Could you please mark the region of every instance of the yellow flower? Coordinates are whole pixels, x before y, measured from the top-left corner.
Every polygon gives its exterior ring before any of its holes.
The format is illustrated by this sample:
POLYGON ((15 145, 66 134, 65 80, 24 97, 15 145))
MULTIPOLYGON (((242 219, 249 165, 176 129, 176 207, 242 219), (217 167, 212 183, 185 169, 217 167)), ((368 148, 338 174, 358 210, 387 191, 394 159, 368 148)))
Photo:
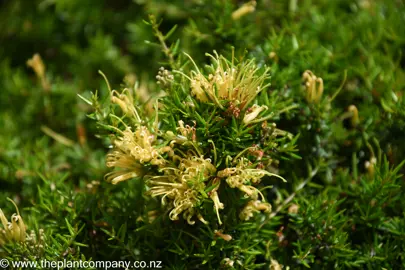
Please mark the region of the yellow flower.
POLYGON ((258 201, 260 200, 251 200, 253 201, 249 201, 248 203, 241 212, 239 216, 241 220, 247 221, 248 220, 252 217, 253 217, 254 213, 257 213, 261 211, 267 213, 271 212, 272 207, 271 206, 269 203, 258 201))
POLYGON ((107 167, 114 167, 124 169, 122 170, 112 172, 106 175, 106 179, 114 184, 136 177, 143 175, 143 164, 148 163, 155 165, 162 165, 165 161, 163 157, 161 157, 160 153, 163 149, 158 149, 153 146, 155 138, 145 126, 139 126, 134 133, 129 127, 124 131, 123 131, 121 136, 114 140, 114 149, 108 154, 106 163, 107 167))
POLYGON ((288 209, 288 213, 293 214, 297 214, 299 209, 299 205, 295 204, 291 204, 288 209))
POLYGON ((10 200, 14 205, 16 209, 17 214, 13 214, 11 217, 11 222, 9 222, 7 218, 5 216, 2 210, 0 208, 0 220, 3 226, 2 230, 0 227, 0 246, 10 242, 25 242, 26 238, 26 227, 22 218, 19 213, 19 211, 15 203, 11 200, 10 200))
POLYGON ((248 124, 252 122, 260 113, 261 112, 268 109, 268 107, 264 105, 263 106, 259 106, 255 104, 256 105, 253 105, 251 109, 245 113, 245 117, 244 115, 243 122, 244 124, 248 124))
POLYGON ((197 97, 196 98, 202 102, 208 102, 209 100, 206 93, 212 87, 205 77, 201 73, 197 73, 193 74, 192 72, 191 86, 192 94, 197 97))
POLYGON ((241 18, 241 17, 246 15, 247 14, 251 13, 255 11, 256 3, 256 1, 249 1, 249 2, 244 4, 239 8, 232 13, 232 18, 233 20, 237 20, 241 18))
POLYGON ((309 103, 319 103, 320 100, 322 96, 324 88, 322 78, 319 78, 314 75, 310 70, 306 70, 303 74, 303 79, 305 83, 306 94, 306 98, 309 103))
POLYGON ((281 176, 269 172, 261 169, 257 169, 249 168, 249 163, 247 159, 241 158, 238 163, 236 167, 227 168, 223 170, 218 172, 217 176, 221 178, 226 178, 226 181, 231 188, 237 188, 253 199, 257 200, 259 193, 264 200, 264 198, 258 189, 250 185, 260 183, 262 177, 266 175, 271 176, 275 176, 285 181, 281 176))
MULTIPOLYGON (((191 156, 187 156, 187 158, 181 158, 176 155, 173 159, 180 158, 180 164, 176 167, 165 167, 161 169, 164 174, 159 176, 149 176, 147 183, 150 189, 147 193, 153 197, 161 196, 162 206, 171 203, 170 207, 172 208, 169 214, 170 219, 177 220, 179 215, 183 213, 183 217, 190 225, 195 223, 192 219, 194 215, 198 214, 195 208, 202 199, 201 191, 204 191, 205 187, 205 182, 217 171, 210 159, 204 159, 203 157, 191 156)), ((202 217, 198 217, 201 221, 205 222, 202 217)))
POLYGON ((352 127, 356 127, 359 123, 360 122, 359 119, 359 115, 357 107, 355 105, 351 105, 348 107, 348 111, 353 114, 352 115, 350 121, 351 119, 351 123, 352 127))
POLYGON ((219 224, 222 225, 222 222, 219 215, 219 209, 224 209, 224 204, 220 202, 219 196, 217 190, 218 190, 220 185, 219 178, 216 178, 213 182, 212 184, 217 186, 210 192, 210 197, 214 203, 214 207, 216 212, 219 224))
POLYGON ((181 120, 177 123, 179 123, 179 127, 177 129, 184 137, 189 138, 193 141, 196 141, 196 129, 195 127, 191 127, 188 125, 184 126, 184 122, 181 120))
POLYGON ((112 167, 121 168, 121 170, 111 172, 105 175, 105 179, 113 184, 116 184, 123 181, 143 175, 142 167, 137 160, 132 157, 131 155, 124 152, 120 150, 114 150, 107 155, 107 159, 106 163, 107 167, 112 167))
POLYGON ((36 74, 39 78, 43 78, 45 75, 45 66, 40 55, 38 54, 34 54, 34 55, 31 59, 27 60, 27 65, 33 69, 36 74))
POLYGON ((270 270, 282 270, 283 266, 280 264, 279 264, 277 260, 271 259, 270 270))
POLYGON ((219 237, 225 240, 226 241, 230 241, 232 240, 232 236, 228 234, 224 234, 222 230, 216 230, 214 231, 215 235, 215 236, 219 237))
POLYGON ((259 74, 259 69, 252 60, 242 62, 236 65, 234 63, 234 56, 232 56, 232 62, 230 62, 222 56, 220 56, 214 51, 215 56, 207 54, 212 60, 213 64, 209 67, 211 72, 208 76, 203 75, 190 57, 190 59, 194 64, 196 69, 191 72, 190 77, 186 76, 191 81, 191 92, 196 98, 202 102, 213 102, 222 109, 223 107, 220 101, 228 101, 237 106, 242 110, 254 100, 259 92, 260 92, 270 84, 264 85, 264 81, 269 77, 269 69, 265 69, 263 73, 259 74))
POLYGON ((50 89, 50 85, 46 78, 45 73, 45 66, 40 55, 38 54, 34 54, 34 55, 31 59, 27 60, 27 66, 31 67, 33 69, 37 76, 41 81, 42 86, 44 90, 49 91, 50 89))
POLYGON ((134 105, 134 102, 133 97, 129 89, 125 88, 121 94, 114 90, 111 93, 111 102, 116 104, 120 106, 121 109, 126 115, 135 120, 139 123, 141 122, 141 119, 134 105))

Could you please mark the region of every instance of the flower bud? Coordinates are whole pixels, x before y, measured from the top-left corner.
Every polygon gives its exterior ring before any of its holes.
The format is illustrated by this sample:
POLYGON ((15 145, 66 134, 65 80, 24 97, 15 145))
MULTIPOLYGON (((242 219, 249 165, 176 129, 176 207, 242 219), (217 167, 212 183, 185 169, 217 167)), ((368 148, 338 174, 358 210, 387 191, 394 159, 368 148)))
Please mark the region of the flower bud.
POLYGON ((244 124, 248 124, 256 118, 263 110, 267 110, 268 108, 267 106, 263 105, 264 106, 259 106, 255 104, 250 108, 250 112, 246 112, 244 117, 243 122, 244 124))

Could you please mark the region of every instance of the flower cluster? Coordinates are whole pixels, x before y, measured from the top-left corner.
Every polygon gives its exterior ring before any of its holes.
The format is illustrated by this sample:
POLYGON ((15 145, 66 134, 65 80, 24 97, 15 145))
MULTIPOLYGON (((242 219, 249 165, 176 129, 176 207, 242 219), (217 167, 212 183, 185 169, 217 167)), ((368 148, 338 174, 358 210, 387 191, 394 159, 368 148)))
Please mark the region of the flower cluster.
POLYGON ((174 159, 179 159, 178 166, 169 166, 162 168, 163 175, 153 176, 149 176, 147 183, 151 188, 148 192, 152 197, 161 196, 162 205, 171 205, 172 209, 169 214, 170 219, 177 220, 179 215, 183 212, 183 218, 187 220, 190 225, 195 223, 191 220, 196 213, 201 221, 205 222, 201 215, 199 215, 195 209, 201 201, 201 193, 205 191, 206 184, 205 184, 216 171, 216 167, 212 164, 210 159, 195 156, 190 153, 187 157, 183 158, 175 155, 174 159))
MULTIPOLYGON (((0 247, 12 243, 16 243, 23 244, 27 248, 34 254, 35 253, 39 255, 43 254, 46 245, 45 238, 45 234, 43 229, 39 229, 36 233, 32 229, 28 235, 27 231, 27 227, 24 222, 15 203, 10 199, 9 199, 15 207, 17 213, 14 213, 11 217, 11 222, 6 218, 2 210, 0 208, 0 222, 2 226, 0 224, 0 247)), ((1 257, 1 251, 0 254, 1 257)))
MULTIPOLYGON (((105 175, 106 180, 114 184, 134 178, 144 177, 147 188, 146 195, 160 199, 161 205, 167 207, 170 220, 178 220, 181 216, 190 224, 195 224, 195 217, 203 223, 207 223, 202 214, 205 206, 211 202, 216 213, 219 225, 223 224, 219 212, 226 207, 220 198, 226 198, 226 193, 233 188, 239 189, 250 201, 239 215, 242 220, 249 220, 255 212, 271 212, 271 206, 265 202, 263 194, 255 187, 264 176, 279 176, 262 169, 257 164, 253 164, 247 157, 254 155, 257 161, 263 160, 264 152, 259 149, 250 147, 242 151, 234 157, 227 156, 225 162, 219 160, 216 150, 215 144, 211 139, 212 148, 207 149, 201 141, 197 120, 187 119, 188 124, 178 118, 176 126, 165 124, 169 121, 159 121, 159 103, 155 107, 156 116, 152 128, 149 119, 141 119, 131 94, 127 88, 121 93, 111 90, 111 102, 118 105, 124 113, 124 117, 112 116, 120 126, 109 126, 117 133, 112 142, 113 148, 107 155, 106 166, 118 169, 105 175), (234 161, 229 164, 229 158, 234 161)), ((242 114, 240 124, 247 125, 263 122, 271 116, 258 117, 269 108, 265 105, 253 104, 258 94, 266 87, 265 82, 268 76, 268 68, 261 72, 252 60, 234 64, 235 58, 229 61, 215 52, 211 57, 213 63, 209 68, 208 76, 204 75, 196 66, 190 77, 179 71, 174 71, 188 78, 190 82, 190 90, 197 103, 210 103, 222 110, 221 114, 227 116, 232 115, 237 118, 242 114)), ((162 68, 159 72, 157 79, 162 88, 167 89, 174 79, 170 72, 162 68)), ((163 115, 171 114, 170 110, 163 115)))
POLYGON ((184 126, 184 122, 181 120, 177 123, 179 123, 179 127, 177 129, 181 134, 183 136, 188 139, 191 139, 192 141, 196 141, 196 128, 188 125, 184 126))
POLYGON ((46 240, 44 231, 43 229, 39 229, 37 233, 32 230, 31 229, 30 234, 27 234, 26 240, 25 242, 27 247, 34 253, 41 255, 44 253, 44 249, 46 245, 45 239, 46 240))
POLYGON ((107 156, 107 160, 106 165, 109 167, 116 167, 122 169, 119 171, 114 171, 106 175, 106 179, 114 184, 136 177, 143 175, 142 165, 145 163, 150 163, 153 165, 161 165, 166 161, 160 156, 164 149, 158 149, 152 145, 155 141, 155 136, 144 126, 140 126, 133 132, 129 127, 117 138, 113 141, 114 147, 112 151, 107 156))
POLYGON ((322 78, 319 78, 314 75, 310 70, 306 70, 303 74, 302 78, 305 84, 306 94, 306 98, 307 102, 312 103, 319 103, 320 100, 322 96, 324 88, 322 78))
POLYGON ((260 212, 261 211, 265 211, 263 212, 267 213, 271 212, 272 207, 271 206, 269 203, 258 201, 260 200, 252 200, 248 202, 248 203, 241 212, 239 216, 241 220, 249 220, 252 216, 253 218, 254 213, 260 212))
POLYGON ((230 167, 220 171, 216 175, 221 178, 225 178, 228 185, 232 188, 237 188, 246 194, 251 199, 245 207, 241 212, 239 216, 241 220, 249 220, 253 215, 255 213, 263 211, 267 213, 271 211, 271 205, 265 202, 264 197, 260 191, 251 184, 258 184, 264 176, 275 176, 285 181, 281 176, 269 172, 261 169, 250 168, 251 164, 246 158, 240 158, 236 167, 230 167), (258 199, 259 195, 261 196, 261 200, 258 199))
POLYGON ((0 246, 10 242, 25 242, 26 238, 26 225, 25 225, 23 220, 19 213, 18 209, 14 202, 12 202, 14 205, 16 209, 17 214, 13 214, 11 217, 11 222, 9 222, 7 218, 5 216, 2 210, 0 208, 0 220, 3 226, 3 227, 0 231, 0 246))
POLYGON ((169 71, 162 67, 161 67, 158 72, 158 75, 156 76, 157 84, 159 84, 162 88, 166 88, 170 86, 170 85, 174 79, 174 77, 169 71))
POLYGON ((118 93, 117 91, 113 90, 111 93, 111 102, 118 105, 121 109, 130 119, 134 119, 135 120, 139 123, 141 122, 141 119, 134 105, 134 102, 133 97, 129 89, 125 88, 122 93, 118 93))
POLYGON ((230 62, 222 56, 219 56, 215 51, 215 56, 208 54, 212 59, 213 65, 210 66, 210 74, 206 76, 195 66, 196 70, 191 71, 190 77, 187 76, 191 83, 191 92, 200 102, 213 102, 221 108, 223 107, 220 101, 228 101, 236 106, 241 110, 245 109, 268 84, 264 85, 265 81, 269 75, 269 70, 267 69, 261 74, 259 74, 259 68, 255 65, 253 60, 242 62, 236 65, 234 63, 234 57, 232 58, 232 62, 230 62))
POLYGON ((247 196, 257 201, 259 193, 263 199, 264 198, 258 189, 250 184, 258 184, 265 175, 278 177, 284 180, 284 179, 277 175, 269 172, 265 170, 259 169, 249 168, 250 162, 245 158, 240 158, 236 167, 230 167, 218 172, 217 176, 221 178, 226 178, 226 181, 231 188, 237 188, 244 192, 247 196))

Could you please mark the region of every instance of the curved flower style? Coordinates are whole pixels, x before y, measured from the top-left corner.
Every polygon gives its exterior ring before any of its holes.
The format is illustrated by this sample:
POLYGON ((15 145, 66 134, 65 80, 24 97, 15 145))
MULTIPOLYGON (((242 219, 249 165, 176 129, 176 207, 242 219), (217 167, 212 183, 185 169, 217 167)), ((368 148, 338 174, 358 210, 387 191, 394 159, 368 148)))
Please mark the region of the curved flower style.
POLYGON ((261 112, 268 109, 268 107, 264 105, 260 106, 259 106, 256 104, 254 104, 251 108, 247 110, 243 119, 243 123, 248 124, 254 121, 260 113, 261 112))
POLYGON ((111 93, 111 102, 118 105, 124 113, 132 119, 136 120, 139 124, 141 121, 141 119, 134 105, 134 101, 131 93, 129 89, 125 88, 122 93, 118 93, 117 91, 113 90, 111 93))
POLYGON ((257 169, 249 168, 249 161, 245 158, 241 158, 238 163, 236 167, 227 168, 223 170, 218 172, 217 176, 221 178, 226 178, 226 181, 231 188, 237 188, 244 192, 248 196, 257 201, 259 193, 264 201, 264 197, 257 188, 254 187, 250 184, 256 184, 260 182, 262 177, 266 175, 271 176, 275 176, 285 181, 281 176, 269 172, 261 169, 257 169))
POLYGON ((142 165, 145 163, 150 163, 153 165, 162 165, 165 161, 159 153, 164 150, 155 148, 153 145, 155 138, 145 126, 139 126, 134 133, 130 128, 128 128, 122 132, 122 136, 114 140, 114 148, 107 156, 107 160, 106 165, 109 167, 114 167, 121 168, 124 170, 114 171, 106 175, 106 179, 114 184, 139 176, 143 176, 142 165))
POLYGON ((0 227, 0 246, 1 246, 9 242, 25 242, 26 238, 26 227, 17 207, 14 202, 10 200, 14 205, 16 209, 17 214, 13 214, 11 217, 11 222, 9 222, 7 218, 5 216, 2 210, 0 208, 0 220, 3 226, 2 230, 0 227))
MULTIPOLYGON (((213 208, 216 213, 219 225, 223 225, 219 213, 225 206, 220 200, 226 192, 226 188, 219 189, 222 181, 226 181, 230 188, 237 188, 254 201, 258 201, 259 194, 264 202, 264 197, 254 185, 260 182, 265 175, 281 177, 261 169, 254 168, 249 159, 242 156, 250 147, 242 151, 234 157, 229 157, 234 160, 233 165, 218 172, 216 167, 207 157, 211 155, 211 150, 207 153, 197 126, 198 121, 187 118, 187 123, 177 118, 177 126, 175 130, 171 122, 169 130, 165 121, 159 122, 159 107, 156 102, 155 110, 156 116, 152 127, 146 125, 154 119, 141 119, 131 93, 129 89, 124 89, 122 93, 111 91, 111 103, 118 105, 124 114, 121 118, 111 113, 111 117, 119 121, 120 127, 125 126, 124 130, 116 126, 108 126, 119 134, 112 140, 113 148, 107 155, 106 166, 118 169, 109 173, 105 176, 106 180, 114 184, 134 178, 145 177, 147 189, 146 195, 160 198, 161 202, 169 211, 169 219, 178 220, 181 216, 190 224, 195 224, 194 217, 207 224, 200 212, 207 201, 213 203, 213 208)), ((263 122, 272 115, 260 116, 269 109, 266 105, 253 104, 258 94, 270 84, 264 84, 269 75, 269 68, 259 71, 253 60, 244 61, 235 63, 235 57, 230 61, 214 52, 214 55, 209 55, 212 59, 212 65, 208 67, 208 76, 201 72, 190 57, 196 68, 189 77, 180 71, 176 71, 189 79, 191 92, 197 103, 212 103, 223 110, 220 114, 241 118, 241 124, 245 126, 263 122)), ((157 78, 163 88, 168 88, 172 83, 173 77, 168 71, 161 69, 157 78)), ((244 212, 247 219, 257 211, 261 211, 267 203, 259 203, 249 207, 244 212)), ((214 151, 213 158, 218 167, 223 164, 218 158, 214 142, 212 141, 214 151)), ((258 150, 250 154, 257 156, 256 162, 262 159, 264 153, 258 150)), ((228 157, 224 162, 228 164, 228 157)))
POLYGON ((271 212, 272 207, 271 206, 269 203, 258 201, 260 200, 252 200, 248 202, 248 203, 241 212, 239 216, 241 220, 247 221, 248 220, 252 217, 253 217, 254 213, 259 213, 257 212, 263 211, 267 213, 271 212))
POLYGON ((239 20, 239 19, 247 14, 254 12, 256 7, 256 1, 253 0, 244 4, 239 8, 232 13, 232 19, 235 20, 239 20))
POLYGON ((255 65, 253 60, 242 62, 236 65, 234 63, 234 57, 232 58, 232 62, 230 62, 223 57, 214 52, 215 56, 208 54, 207 55, 212 58, 213 63, 210 67, 211 73, 207 76, 203 75, 193 61, 196 70, 192 71, 189 77, 185 75, 191 81, 191 92, 196 98, 202 102, 207 102, 212 101, 222 108, 221 100, 229 101, 241 110, 245 109, 256 97, 261 91, 269 85, 269 84, 264 85, 265 80, 269 77, 269 69, 265 69, 263 73, 259 74, 259 68, 255 65))
MULTIPOLYGON (((216 170, 210 159, 204 159, 203 157, 189 156, 186 158, 181 158, 177 156, 174 158, 180 158, 180 164, 176 167, 166 167, 160 170, 162 170, 164 174, 159 176, 150 176, 147 184, 151 187, 148 192, 152 197, 161 196, 162 205, 167 205, 168 203, 172 203, 172 209, 169 214, 170 219, 177 220, 179 215, 183 212, 183 217, 191 224, 195 223, 192 219, 195 214, 198 214, 195 208, 202 200, 205 187, 205 182, 208 181, 211 176, 215 174, 216 170)), ((204 222, 206 221, 200 216, 198 218, 204 222)))
POLYGON ((307 102, 312 103, 319 103, 321 99, 324 90, 323 79, 314 75, 310 70, 306 70, 303 74, 302 78, 305 83, 306 94, 306 98, 307 102))

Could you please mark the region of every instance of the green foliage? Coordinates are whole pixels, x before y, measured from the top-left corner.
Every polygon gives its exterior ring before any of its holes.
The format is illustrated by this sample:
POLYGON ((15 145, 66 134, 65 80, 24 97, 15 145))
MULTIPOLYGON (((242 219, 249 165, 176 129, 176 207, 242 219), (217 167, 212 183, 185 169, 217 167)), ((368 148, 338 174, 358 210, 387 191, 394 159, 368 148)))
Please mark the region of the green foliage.
MULTIPOLYGON (((327 269, 334 268, 405 269, 405 215, 404 186, 405 78, 404 64, 405 32, 405 1, 362 0, 246 1, 145 1, 141 0, 97 1, 12 0, 0 3, 0 85, 2 92, 0 100, 0 206, 8 221, 16 209, 6 198, 10 198, 17 204, 30 239, 23 243, 11 241, 0 247, 0 257, 12 260, 159 260, 167 269, 277 269, 280 264, 286 269, 327 269), (197 200, 191 209, 193 225, 181 213, 176 221, 170 214, 172 198, 162 205, 161 195, 155 195, 157 177, 168 175, 158 162, 165 159, 167 168, 179 168, 181 159, 189 159, 188 167, 199 168, 207 159, 215 168, 215 172, 200 170, 190 187, 198 191, 197 200), (263 76, 263 88, 247 106, 231 98, 219 98, 220 84, 212 88, 218 99, 211 98, 206 89, 199 93, 192 80, 208 78, 221 65, 234 65, 249 75, 249 62, 257 66, 257 77, 263 76), (149 150, 160 149, 159 158, 135 166, 138 174, 114 185, 110 182, 123 174, 108 167, 112 153, 127 127, 133 132, 142 125, 156 138, 149 150), (246 181, 243 185, 259 190, 264 198, 247 196, 239 187, 231 188, 225 177, 218 177, 219 172, 241 165, 235 161, 242 157, 251 162, 249 169, 265 170, 288 181, 266 176, 258 183, 246 181), (257 211, 247 220, 240 219, 240 214, 253 198, 271 204, 272 212, 257 211), (214 192, 225 207, 219 210, 220 225, 215 205, 214 192), (234 12, 245 7, 256 7, 237 17, 234 12), (318 99, 310 95, 320 90, 320 77, 324 85, 318 99), (114 91, 109 88, 99 70, 103 71, 114 91), (311 70, 314 82, 304 72, 311 70)), ((3 235, 0 227, 0 244, 3 235)))

